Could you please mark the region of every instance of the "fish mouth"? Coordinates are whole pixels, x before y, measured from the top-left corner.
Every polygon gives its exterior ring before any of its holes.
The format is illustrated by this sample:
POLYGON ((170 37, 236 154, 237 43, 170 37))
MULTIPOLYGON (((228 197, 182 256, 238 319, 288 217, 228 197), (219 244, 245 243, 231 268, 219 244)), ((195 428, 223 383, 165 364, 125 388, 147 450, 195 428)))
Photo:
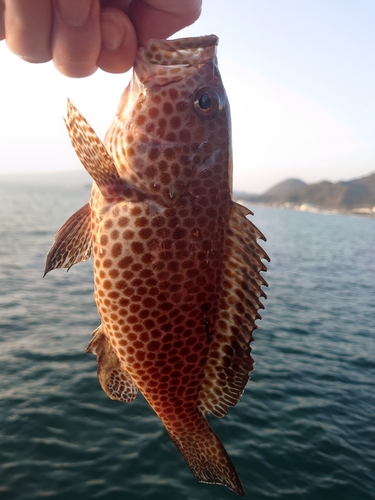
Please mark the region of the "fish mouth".
POLYGON ((218 37, 215 35, 207 35, 207 36, 183 38, 171 40, 151 39, 147 42, 144 48, 144 57, 149 64, 155 64, 164 66, 183 65, 191 65, 195 66, 203 64, 208 60, 216 56, 216 47, 218 44, 218 37))

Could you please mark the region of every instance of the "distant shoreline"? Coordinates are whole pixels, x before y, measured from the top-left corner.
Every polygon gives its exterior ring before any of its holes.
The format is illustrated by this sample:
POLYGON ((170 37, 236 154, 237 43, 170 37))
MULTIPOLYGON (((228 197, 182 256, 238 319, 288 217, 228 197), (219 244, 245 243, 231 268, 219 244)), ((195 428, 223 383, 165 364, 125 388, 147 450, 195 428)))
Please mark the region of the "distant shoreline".
POLYGON ((243 200, 247 203, 256 204, 313 213, 338 214, 352 215, 370 217, 375 217, 375 172, 364 177, 351 180, 352 181, 341 181, 334 183, 327 181, 323 181, 313 184, 307 184, 299 179, 293 178, 285 180, 277 184, 264 193, 257 195, 249 194, 245 192, 240 192, 234 193, 235 198, 243 200))
POLYGON ((75 169, 64 171, 49 172, 29 173, 0 173, 0 183, 8 184, 13 183, 13 184, 36 185, 56 185, 68 186, 70 185, 76 187, 82 184, 91 183, 92 180, 87 172, 83 169, 75 169))
MULTIPOLYGON (((289 179, 278 184, 262 195, 249 194, 244 192, 234 192, 234 199, 247 207, 260 206, 304 212, 337 215, 350 215, 371 218, 375 218, 375 173, 365 178, 349 182, 333 184, 324 182, 316 185, 307 185, 297 179, 289 179), (333 195, 337 189, 349 188, 353 186, 357 188, 355 194, 363 194, 363 185, 369 194, 366 199, 360 196, 352 197, 351 202, 352 208, 341 207, 337 208, 322 207, 319 202, 324 201, 325 206, 338 200, 333 195), (325 197, 321 197, 322 191, 328 187, 329 191, 325 197), (361 201, 368 206, 360 206, 361 201), (355 201, 359 204, 353 207, 355 201), (358 184, 362 190, 358 191, 358 184), (315 195, 315 200, 311 193, 315 195)), ((53 172, 27 173, 23 174, 15 173, 0 174, 0 184, 12 184, 41 186, 56 185, 75 188, 79 187, 90 188, 92 180, 84 169, 53 172)))
POLYGON ((342 209, 328 209, 311 205, 305 203, 300 205, 296 205, 289 203, 280 204, 272 203, 268 203, 243 199, 236 199, 235 201, 240 204, 244 205, 250 209, 254 206, 259 206, 272 208, 284 210, 290 210, 294 211, 312 213, 316 213, 328 215, 346 215, 363 217, 370 218, 375 218, 375 210, 366 208, 342 209))

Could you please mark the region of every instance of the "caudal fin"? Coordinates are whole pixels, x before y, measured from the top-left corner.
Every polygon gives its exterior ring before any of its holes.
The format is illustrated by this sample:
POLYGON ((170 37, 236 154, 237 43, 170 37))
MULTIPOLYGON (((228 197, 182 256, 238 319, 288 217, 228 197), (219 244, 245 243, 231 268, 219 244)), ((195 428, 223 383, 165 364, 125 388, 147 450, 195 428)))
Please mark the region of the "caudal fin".
POLYGON ((229 456, 220 440, 210 427, 206 419, 202 418, 199 428, 196 432, 190 433, 176 434, 173 430, 167 429, 171 438, 181 453, 195 477, 199 482, 213 484, 220 484, 228 487, 240 496, 244 497, 245 494, 242 483, 234 466, 229 456))

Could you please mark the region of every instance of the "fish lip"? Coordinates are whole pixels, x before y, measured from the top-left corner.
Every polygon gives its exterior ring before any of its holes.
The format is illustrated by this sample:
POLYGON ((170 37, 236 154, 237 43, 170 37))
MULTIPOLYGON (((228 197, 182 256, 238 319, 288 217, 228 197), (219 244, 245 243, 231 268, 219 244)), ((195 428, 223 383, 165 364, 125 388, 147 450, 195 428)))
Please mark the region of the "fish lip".
POLYGON ((206 36, 182 38, 169 40, 150 38, 144 47, 144 57, 148 63, 166 66, 186 64, 191 65, 199 65, 210 59, 216 55, 216 48, 219 38, 215 35, 206 35, 206 36))
POLYGON ((154 46, 158 49, 163 50, 167 50, 172 52, 176 51, 203 48, 211 46, 217 46, 219 40, 217 36, 213 34, 210 35, 172 39, 169 40, 152 38, 146 42, 145 48, 148 49, 152 46, 154 46))

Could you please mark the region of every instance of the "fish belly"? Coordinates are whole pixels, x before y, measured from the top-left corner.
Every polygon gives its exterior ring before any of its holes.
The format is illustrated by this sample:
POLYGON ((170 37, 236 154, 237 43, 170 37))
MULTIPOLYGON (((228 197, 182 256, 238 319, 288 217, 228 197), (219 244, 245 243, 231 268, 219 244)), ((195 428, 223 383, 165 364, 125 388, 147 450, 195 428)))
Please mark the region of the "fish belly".
POLYGON ((210 211, 212 217, 196 217, 200 207, 185 197, 173 207, 165 207, 145 201, 137 203, 120 202, 101 209, 100 215, 93 210, 95 274, 95 297, 106 333, 121 362, 158 415, 163 419, 174 413, 176 418, 184 412, 184 408, 196 408, 198 395, 209 350, 210 329, 217 311, 220 258, 219 248, 223 230, 223 218, 218 209, 210 211))

